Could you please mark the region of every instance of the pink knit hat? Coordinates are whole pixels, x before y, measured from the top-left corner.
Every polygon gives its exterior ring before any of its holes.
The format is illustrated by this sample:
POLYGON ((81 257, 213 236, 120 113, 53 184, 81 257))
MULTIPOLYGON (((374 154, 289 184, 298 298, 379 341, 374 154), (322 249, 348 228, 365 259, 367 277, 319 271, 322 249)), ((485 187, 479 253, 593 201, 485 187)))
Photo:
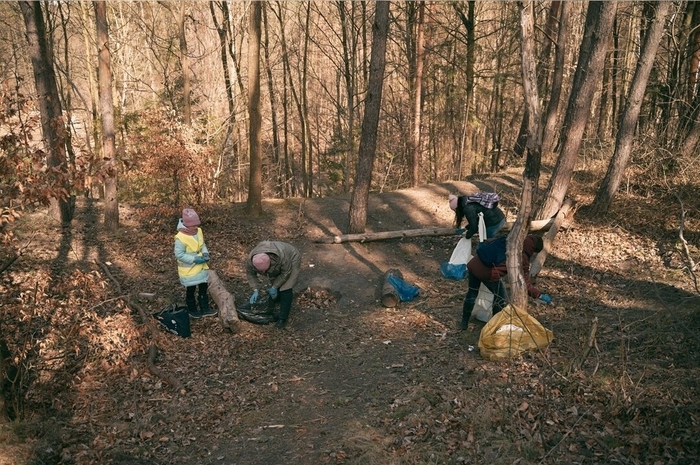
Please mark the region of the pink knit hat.
POLYGON ((451 210, 455 211, 457 207, 458 203, 458 197, 452 194, 450 194, 448 198, 449 202, 449 207, 450 205, 451 210))
POLYGON ((182 212, 182 216, 183 224, 188 228, 195 227, 200 225, 200 219, 197 213, 193 209, 185 208, 182 212))
POLYGON ((270 259, 268 255, 264 253, 260 253, 252 256, 252 262, 255 269, 261 272, 265 272, 270 266, 270 259))

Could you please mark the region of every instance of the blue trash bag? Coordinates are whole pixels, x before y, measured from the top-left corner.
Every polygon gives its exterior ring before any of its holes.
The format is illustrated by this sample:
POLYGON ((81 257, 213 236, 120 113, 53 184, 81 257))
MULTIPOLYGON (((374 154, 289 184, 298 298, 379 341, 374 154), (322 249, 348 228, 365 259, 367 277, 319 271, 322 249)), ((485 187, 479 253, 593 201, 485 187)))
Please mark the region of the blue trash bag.
POLYGON ((467 268, 466 264, 455 264, 448 262, 443 262, 440 266, 441 273, 446 279, 460 280, 464 279, 467 275, 467 268))
POLYGON ((409 301, 419 295, 420 289, 416 286, 410 284, 404 280, 392 274, 388 276, 387 280, 392 286, 396 291, 401 302, 409 301))

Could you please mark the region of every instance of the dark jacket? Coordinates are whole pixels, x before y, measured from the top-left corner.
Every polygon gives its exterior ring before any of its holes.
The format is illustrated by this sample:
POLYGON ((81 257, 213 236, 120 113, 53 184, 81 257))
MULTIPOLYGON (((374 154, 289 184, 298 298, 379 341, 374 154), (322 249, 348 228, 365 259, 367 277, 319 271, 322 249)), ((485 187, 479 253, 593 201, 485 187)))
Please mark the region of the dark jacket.
MULTIPOLYGON (((507 275, 507 266, 505 261, 493 267, 489 267, 482 262, 478 255, 474 255, 472 259, 468 262, 467 267, 470 272, 481 281, 494 282, 500 280, 503 276, 507 275)), ((522 261, 522 267, 523 273, 527 286, 528 294, 535 299, 539 297, 541 293, 538 289, 531 284, 529 272, 530 270, 530 259, 534 254, 535 242, 532 236, 527 236, 523 242, 522 261)))
MULTIPOLYGON (((466 196, 462 196, 458 199, 462 204, 462 208, 465 217, 468 223, 465 237, 469 239, 478 232, 478 213, 482 212, 484 215, 484 221, 487 228, 498 224, 505 219, 505 215, 501 209, 496 206, 490 209, 483 206, 476 202, 469 202, 466 196)), ((457 225, 458 229, 461 225, 457 225)))
POLYGON ((281 291, 292 289, 297 282, 300 270, 301 259, 301 255, 297 248, 290 244, 278 241, 262 241, 249 254, 246 263, 246 275, 251 288, 256 289, 260 288, 260 283, 258 279, 258 273, 267 276, 272 282, 272 286, 281 291), (270 258, 270 267, 264 272, 257 271, 253 265, 252 260, 252 256, 261 253, 266 253, 270 258))

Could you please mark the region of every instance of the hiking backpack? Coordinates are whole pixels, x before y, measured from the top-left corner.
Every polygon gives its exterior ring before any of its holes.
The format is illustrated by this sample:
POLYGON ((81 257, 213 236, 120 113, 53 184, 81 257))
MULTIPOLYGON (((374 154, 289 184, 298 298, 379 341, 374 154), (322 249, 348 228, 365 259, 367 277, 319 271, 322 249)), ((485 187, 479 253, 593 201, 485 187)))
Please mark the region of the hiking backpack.
POLYGON ((467 202, 473 202, 478 203, 486 208, 494 208, 498 205, 499 199, 499 195, 496 193, 482 192, 478 192, 467 196, 467 202))

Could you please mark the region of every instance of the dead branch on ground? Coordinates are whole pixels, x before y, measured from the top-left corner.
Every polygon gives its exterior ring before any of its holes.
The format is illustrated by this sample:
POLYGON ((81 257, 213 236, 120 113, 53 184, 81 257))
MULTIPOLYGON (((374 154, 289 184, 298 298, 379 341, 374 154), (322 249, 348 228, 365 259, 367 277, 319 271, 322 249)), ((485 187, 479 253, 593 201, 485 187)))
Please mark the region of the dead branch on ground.
MULTIPOLYGON (((337 235, 316 240, 319 243, 338 244, 348 242, 365 242, 382 240, 400 238, 407 238, 431 236, 446 236, 458 234, 456 228, 427 228, 423 229, 413 229, 394 231, 375 232, 351 234, 337 235)), ((529 231, 548 230, 554 224, 555 218, 531 221, 529 231)), ((507 222, 503 230, 510 230, 515 222, 507 222)))

